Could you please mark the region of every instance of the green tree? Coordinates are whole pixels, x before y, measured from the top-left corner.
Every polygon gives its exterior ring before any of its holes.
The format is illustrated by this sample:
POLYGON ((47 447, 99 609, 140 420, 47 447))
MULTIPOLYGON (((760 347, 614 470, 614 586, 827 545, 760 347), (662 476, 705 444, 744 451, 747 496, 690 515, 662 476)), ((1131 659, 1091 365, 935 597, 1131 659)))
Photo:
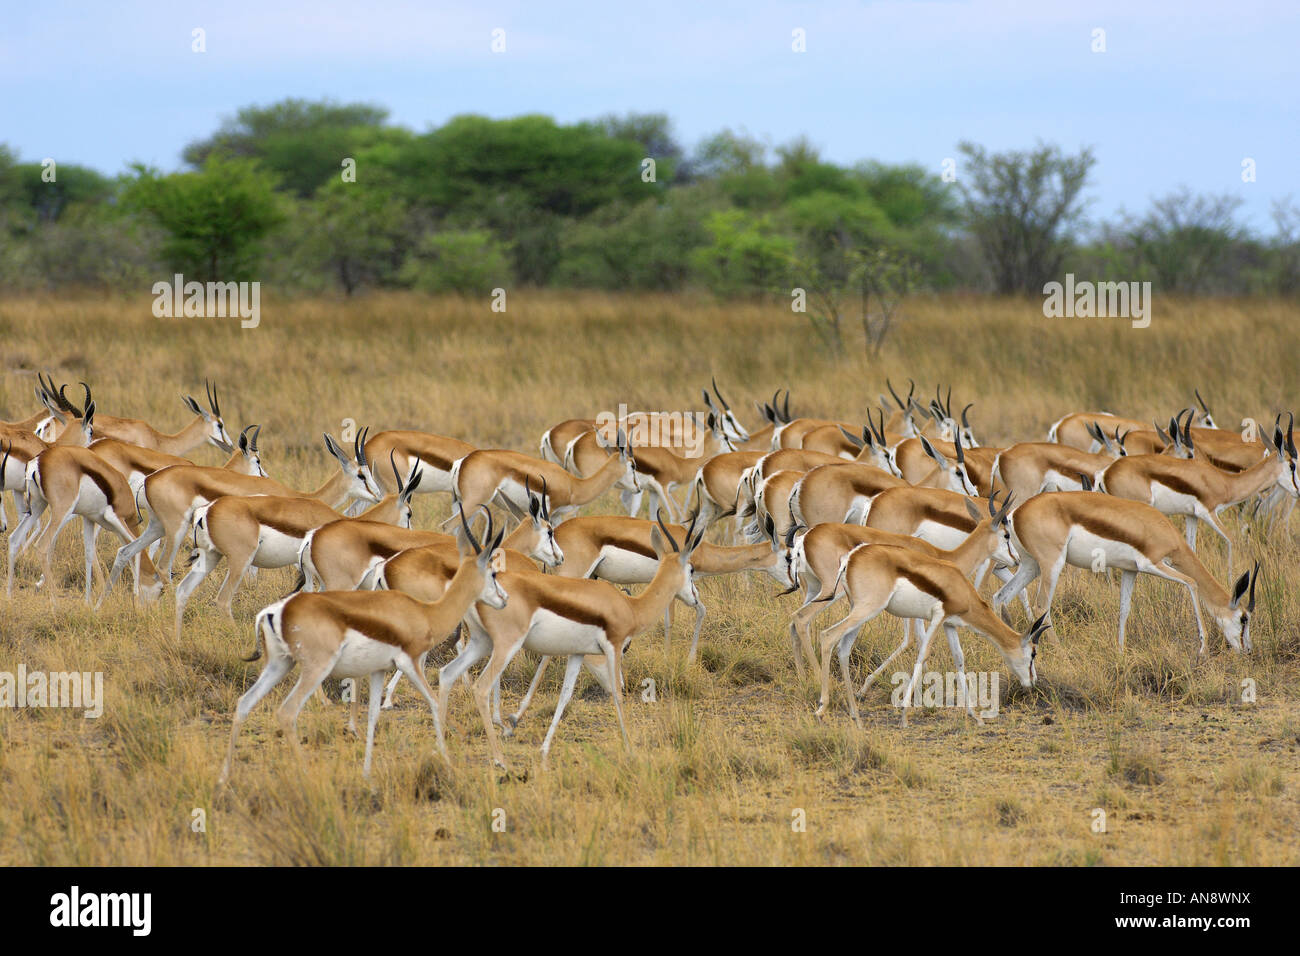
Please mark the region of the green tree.
POLYGON ((275 180, 250 160, 230 159, 218 154, 210 157, 200 171, 162 175, 143 167, 136 167, 137 177, 127 188, 124 199, 128 207, 148 215, 164 232, 160 253, 169 267, 197 281, 236 281, 249 278, 258 262, 265 236, 285 219, 275 191, 275 180))
POLYGON ((364 285, 383 285, 394 280, 401 265, 409 233, 409 213, 402 202, 383 189, 339 181, 327 183, 310 202, 304 203, 300 223, 296 223, 301 261, 309 268, 328 274, 348 296, 364 285))
POLYGON ((1150 209, 1140 218, 1128 217, 1122 230, 1139 267, 1150 271, 1162 291, 1192 294, 1229 291, 1241 269, 1245 233, 1234 217, 1243 200, 1233 195, 1198 196, 1183 187, 1167 195, 1153 200, 1150 209))
POLYGON ((794 252, 794 243, 789 237, 779 234, 769 216, 749 214, 741 210, 728 210, 712 213, 705 222, 711 242, 694 250, 691 256, 692 265, 707 285, 718 294, 752 294, 777 291, 789 276, 789 264, 794 252))
POLYGON ((454 291, 466 294, 487 293, 493 288, 508 286, 510 277, 508 250, 485 229, 425 234, 402 268, 402 279, 421 291, 434 292, 454 291))
POLYGON ((267 106, 247 106, 225 121, 211 137, 188 144, 181 155, 194 168, 202 168, 212 156, 220 154, 258 160, 262 166, 276 174, 281 186, 304 198, 311 195, 328 180, 340 177, 343 159, 356 156, 363 149, 390 138, 403 138, 410 135, 386 128, 388 110, 373 105, 287 99, 267 106))

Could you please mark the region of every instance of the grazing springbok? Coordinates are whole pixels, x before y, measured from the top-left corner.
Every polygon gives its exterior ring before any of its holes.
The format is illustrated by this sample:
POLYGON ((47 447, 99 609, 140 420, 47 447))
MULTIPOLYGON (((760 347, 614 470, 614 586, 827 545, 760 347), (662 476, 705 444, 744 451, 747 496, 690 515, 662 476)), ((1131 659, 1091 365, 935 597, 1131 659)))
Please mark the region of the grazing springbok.
POLYGON ((1199 605, 1203 601, 1233 652, 1251 651, 1249 624, 1254 608, 1254 587, 1259 571, 1243 573, 1230 595, 1218 584, 1163 514, 1145 503, 1086 492, 1052 492, 1038 495, 1020 505, 1010 517, 1011 534, 1021 562, 1018 570, 995 595, 994 607, 999 609, 1045 571, 1034 603, 1038 613, 1049 613, 1059 575, 1066 564, 1095 571, 1114 568, 1121 571, 1118 640, 1122 650, 1133 589, 1139 572, 1181 583, 1188 590, 1200 638, 1199 656, 1206 652, 1207 640, 1199 605), (1249 587, 1249 604, 1240 605, 1249 587))

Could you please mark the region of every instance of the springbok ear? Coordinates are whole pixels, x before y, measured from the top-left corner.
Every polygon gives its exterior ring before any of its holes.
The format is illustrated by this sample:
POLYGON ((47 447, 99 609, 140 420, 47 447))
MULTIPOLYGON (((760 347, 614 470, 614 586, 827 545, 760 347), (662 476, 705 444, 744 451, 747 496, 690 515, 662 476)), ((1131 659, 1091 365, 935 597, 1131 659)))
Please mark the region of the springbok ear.
POLYGON ((97 407, 95 401, 90 401, 85 407, 83 417, 83 424, 88 427, 91 425, 97 407))
POLYGON ((983 519, 972 501, 968 498, 963 498, 965 505, 968 512, 977 524, 983 519))
POLYGON ((495 573, 503 573, 506 569, 506 558, 505 551, 498 547, 491 552, 488 565, 491 571, 495 573))
POLYGON ((184 395, 181 400, 192 413, 201 417, 206 421, 211 419, 211 415, 200 407, 192 396, 184 395))
POLYGON ((947 467, 947 460, 931 445, 926 437, 922 436, 920 439, 924 452, 942 467, 947 467))
POLYGON ((408 501, 422 480, 423 466, 417 466, 402 489, 402 494, 408 501))
POLYGON ((1092 491, 1094 488, 1094 480, 1088 475, 1083 473, 1079 473, 1080 482, 1083 490, 1086 491, 1092 491))
POLYGON ((1232 597, 1230 603, 1230 608, 1235 610, 1238 606, 1242 597, 1246 594, 1251 582, 1251 572, 1247 571, 1242 574, 1233 587, 1232 597))
POLYGON ((863 448, 865 444, 869 444, 870 440, 868 430, 863 428, 863 439, 858 439, 840 425, 839 429, 845 437, 854 447, 859 449, 863 448))
POLYGON ((338 460, 341 464, 347 465, 351 463, 350 459, 345 455, 330 434, 323 433, 324 442, 330 454, 338 460))
POLYGON ((661 557, 667 550, 663 537, 660 533, 658 527, 651 528, 651 545, 656 555, 661 557))

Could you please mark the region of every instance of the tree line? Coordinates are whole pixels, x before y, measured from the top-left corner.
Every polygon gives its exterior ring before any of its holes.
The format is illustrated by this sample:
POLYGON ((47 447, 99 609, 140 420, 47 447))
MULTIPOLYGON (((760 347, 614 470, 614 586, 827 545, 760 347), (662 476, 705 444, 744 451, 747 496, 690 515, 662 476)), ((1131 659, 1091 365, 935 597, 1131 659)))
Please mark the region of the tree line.
POLYGON ((1175 189, 1152 199, 1148 210, 1101 223, 1088 222, 1086 193, 1096 161, 1090 149, 1072 155, 1049 143, 1000 153, 962 142, 950 170, 864 161, 849 167, 829 162, 804 138, 773 148, 746 134, 724 129, 689 150, 678 141, 665 114, 630 114, 565 125, 540 114, 497 120, 466 114, 421 134, 394 124, 380 106, 292 100, 241 109, 208 137, 184 147, 185 170, 168 174, 138 164, 115 177, 81 166, 21 161, 13 150, 0 144, 0 289, 141 288, 174 271, 199 281, 257 279, 286 291, 351 293, 396 287, 478 294, 499 286, 656 290, 703 288, 724 296, 805 294, 819 335, 841 336, 842 303, 857 298, 867 341, 888 327, 890 303, 914 288, 1036 294, 1068 270, 1097 281, 1146 281, 1165 293, 1295 295, 1300 289, 1300 205, 1287 198, 1274 204, 1272 235, 1256 235, 1239 223, 1240 198, 1175 189))

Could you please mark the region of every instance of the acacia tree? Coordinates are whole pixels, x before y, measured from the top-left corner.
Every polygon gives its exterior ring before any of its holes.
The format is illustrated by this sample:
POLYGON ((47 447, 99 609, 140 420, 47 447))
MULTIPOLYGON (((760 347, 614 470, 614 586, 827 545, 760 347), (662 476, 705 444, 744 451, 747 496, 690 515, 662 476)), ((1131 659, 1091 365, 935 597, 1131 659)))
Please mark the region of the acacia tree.
POLYGON ((261 241, 285 217, 275 192, 275 180, 251 161, 215 155, 209 158, 201 171, 164 175, 137 165, 137 178, 128 185, 123 198, 128 207, 145 213, 159 225, 165 233, 160 253, 170 267, 197 281, 240 280, 248 277, 261 256, 261 241))
POLYGON ((1084 206, 1082 193, 1096 159, 1089 147, 1074 156, 1066 155, 1058 146, 1041 144, 1033 150, 990 153, 974 143, 962 142, 958 148, 966 158, 964 174, 958 181, 964 197, 967 224, 980 249, 996 292, 1003 294, 1040 292, 1044 284, 1058 275, 1069 245, 1067 234, 1070 227, 1078 223, 1084 206))

